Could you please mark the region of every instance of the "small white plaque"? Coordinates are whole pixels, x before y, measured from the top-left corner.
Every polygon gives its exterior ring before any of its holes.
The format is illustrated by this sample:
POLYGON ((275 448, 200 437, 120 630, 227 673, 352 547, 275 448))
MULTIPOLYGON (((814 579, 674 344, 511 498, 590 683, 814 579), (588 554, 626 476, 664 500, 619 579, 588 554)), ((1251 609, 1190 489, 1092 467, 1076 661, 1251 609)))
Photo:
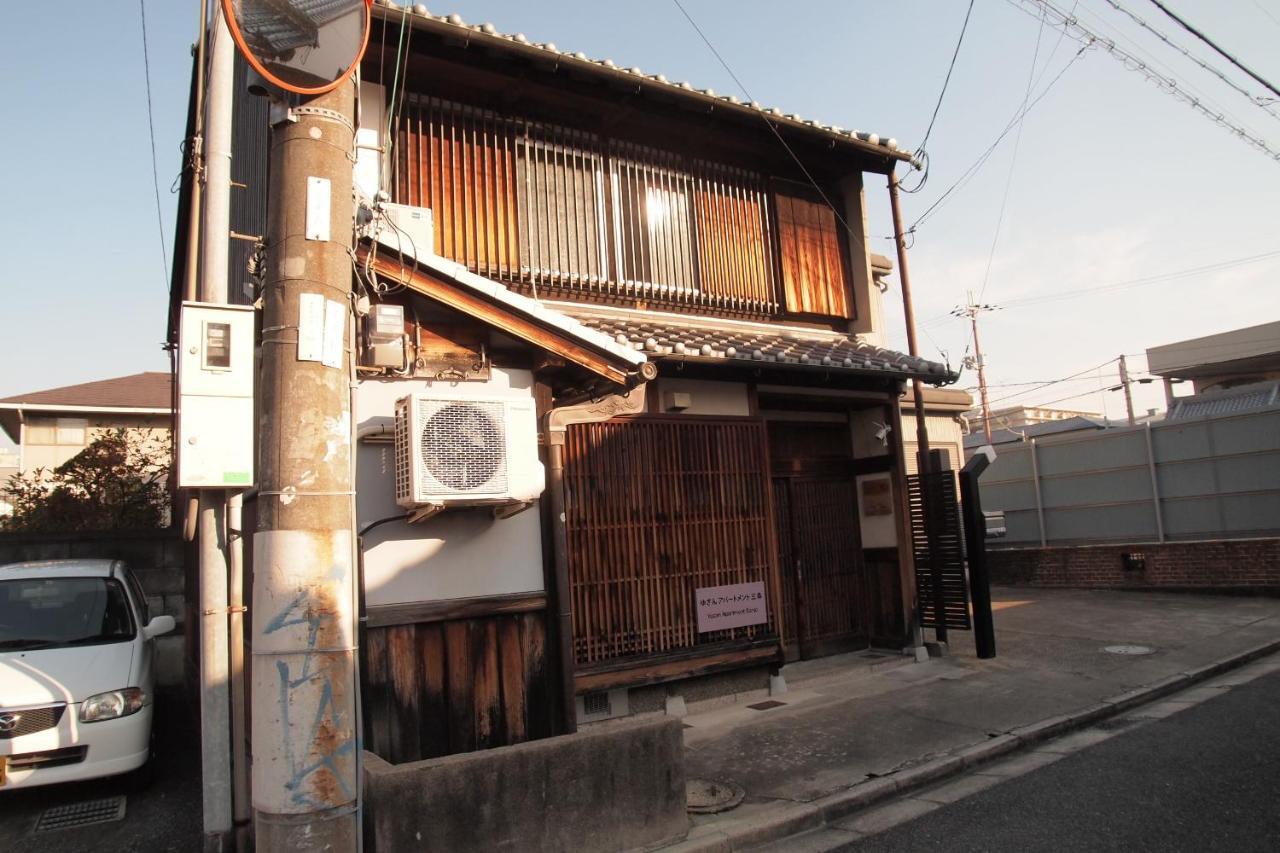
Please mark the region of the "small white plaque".
POLYGON ((699 633, 762 624, 768 621, 764 582, 746 583, 695 589, 696 602, 697 628, 699 633))
POLYGON ((323 351, 321 360, 324 365, 333 368, 341 368, 345 338, 346 306, 339 302, 332 300, 325 300, 325 307, 323 351))
POLYGON ((323 355, 325 316, 325 299, 321 294, 311 293, 304 293, 299 296, 298 338, 297 357, 299 361, 320 361, 323 355))
POLYGON ((329 179, 308 176, 305 233, 306 240, 328 241, 330 239, 331 183, 329 179))

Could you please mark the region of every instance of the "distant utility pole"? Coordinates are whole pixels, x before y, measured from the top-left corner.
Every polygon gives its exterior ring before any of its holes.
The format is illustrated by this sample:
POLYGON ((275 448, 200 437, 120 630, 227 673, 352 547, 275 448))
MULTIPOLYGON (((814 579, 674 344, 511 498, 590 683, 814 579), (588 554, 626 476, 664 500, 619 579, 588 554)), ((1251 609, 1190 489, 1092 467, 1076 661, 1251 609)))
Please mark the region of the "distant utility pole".
POLYGON ((1135 425, 1135 418, 1131 388, 1131 380, 1127 368, 1127 364, 1125 355, 1121 354, 1118 361, 1120 378, 1124 393, 1128 423, 1130 426, 1135 425))
POLYGON ((972 291, 968 291, 966 304, 953 310, 952 315, 960 317, 966 317, 970 320, 974 350, 973 362, 978 372, 983 428, 987 445, 992 443, 991 421, 987 386, 985 376, 985 364, 980 344, 977 320, 979 314, 988 311, 995 310, 995 306, 987 304, 976 304, 972 291))

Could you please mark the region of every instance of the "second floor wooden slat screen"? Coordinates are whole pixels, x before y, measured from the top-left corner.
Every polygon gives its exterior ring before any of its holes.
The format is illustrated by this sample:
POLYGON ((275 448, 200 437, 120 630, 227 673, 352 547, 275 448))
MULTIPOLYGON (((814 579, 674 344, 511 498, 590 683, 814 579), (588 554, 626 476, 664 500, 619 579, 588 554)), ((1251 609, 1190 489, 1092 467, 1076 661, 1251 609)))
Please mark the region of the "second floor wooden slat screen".
POLYGON ((432 209, 436 253, 457 260, 480 273, 494 277, 514 273, 519 257, 516 174, 517 125, 492 113, 467 109, 432 99, 414 99, 405 104, 400 121, 397 168, 398 202, 432 209))
POLYGON ((843 265, 832 211, 790 195, 777 195, 776 222, 763 175, 564 128, 515 119, 437 99, 411 96, 398 117, 396 172, 397 202, 433 209, 436 253, 460 261, 483 275, 563 291, 768 315, 784 311, 849 316, 843 265), (775 256, 782 247, 781 282, 775 256))
POLYGON ((834 213, 827 205, 778 192, 776 199, 783 285, 787 311, 842 317, 850 317, 841 245, 834 213))

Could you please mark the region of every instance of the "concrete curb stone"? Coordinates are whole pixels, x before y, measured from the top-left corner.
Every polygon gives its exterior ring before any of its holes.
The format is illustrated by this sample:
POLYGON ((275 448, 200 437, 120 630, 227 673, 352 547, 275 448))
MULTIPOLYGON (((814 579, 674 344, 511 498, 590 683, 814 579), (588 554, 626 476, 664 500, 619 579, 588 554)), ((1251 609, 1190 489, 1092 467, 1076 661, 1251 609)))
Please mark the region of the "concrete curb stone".
POLYGON ((917 790, 946 777, 989 763, 994 759, 1119 714, 1252 662, 1280 650, 1279 639, 1246 650, 1210 664, 1181 672, 1103 700, 1098 704, 1016 728, 1008 732, 897 772, 849 787, 809 803, 798 803, 755 821, 744 821, 735 826, 705 826, 700 836, 662 849, 671 853, 731 853, 833 824, 853 813, 894 796, 917 790))

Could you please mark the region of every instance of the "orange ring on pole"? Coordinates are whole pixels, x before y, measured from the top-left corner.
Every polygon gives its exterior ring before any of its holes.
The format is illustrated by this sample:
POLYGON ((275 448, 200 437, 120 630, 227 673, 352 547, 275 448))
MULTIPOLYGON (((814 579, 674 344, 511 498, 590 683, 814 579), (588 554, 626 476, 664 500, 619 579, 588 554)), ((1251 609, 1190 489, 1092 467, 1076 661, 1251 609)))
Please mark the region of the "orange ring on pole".
POLYGON ((292 93, 304 95, 319 95, 333 90, 351 76, 361 61, 366 51, 371 28, 371 7, 374 0, 364 0, 365 10, 365 22, 360 46, 352 62, 339 77, 330 83, 320 87, 301 87, 286 83, 281 80, 264 66, 249 48, 239 27, 232 6, 233 0, 221 0, 223 15, 236 46, 253 69, 273 85, 292 93))

